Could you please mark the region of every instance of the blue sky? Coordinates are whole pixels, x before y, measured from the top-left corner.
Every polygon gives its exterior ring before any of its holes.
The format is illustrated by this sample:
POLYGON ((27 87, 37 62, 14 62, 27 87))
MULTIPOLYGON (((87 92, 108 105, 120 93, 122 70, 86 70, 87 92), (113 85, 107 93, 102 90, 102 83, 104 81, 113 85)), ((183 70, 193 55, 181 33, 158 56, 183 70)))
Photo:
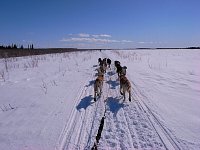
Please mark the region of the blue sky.
POLYGON ((67 47, 90 48, 119 48, 152 47, 177 47, 200 46, 200 0, 31 0, 1 0, 0 19, 0 44, 9 44, 14 43, 27 45, 32 43, 37 47, 67 47))

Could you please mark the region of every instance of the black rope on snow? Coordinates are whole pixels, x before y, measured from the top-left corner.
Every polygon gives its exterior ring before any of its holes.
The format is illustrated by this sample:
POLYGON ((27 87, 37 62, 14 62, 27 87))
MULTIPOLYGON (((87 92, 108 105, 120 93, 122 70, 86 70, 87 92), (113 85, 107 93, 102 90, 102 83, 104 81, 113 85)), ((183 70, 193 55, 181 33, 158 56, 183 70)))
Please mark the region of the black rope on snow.
POLYGON ((105 117, 106 111, 106 110, 105 108, 104 115, 101 120, 100 123, 100 124, 97 135, 96 136, 96 141, 95 141, 93 146, 91 150, 97 150, 97 146, 101 137, 101 134, 103 130, 105 117))
POLYGON ((97 150, 97 146, 95 142, 91 150, 97 150))
MULTIPOLYGON (((99 143, 100 137, 101 139, 101 134, 103 130, 105 117, 106 111, 106 105, 105 103, 105 108, 104 115, 101 120, 100 123, 100 124, 97 135, 96 136, 96 141, 94 143, 93 148, 92 146, 91 150, 98 150, 97 147, 97 146, 99 143)), ((106 100, 107 100, 106 98, 105 102, 106 104, 106 100)), ((111 79, 110 78, 110 80, 111 80, 111 79)))

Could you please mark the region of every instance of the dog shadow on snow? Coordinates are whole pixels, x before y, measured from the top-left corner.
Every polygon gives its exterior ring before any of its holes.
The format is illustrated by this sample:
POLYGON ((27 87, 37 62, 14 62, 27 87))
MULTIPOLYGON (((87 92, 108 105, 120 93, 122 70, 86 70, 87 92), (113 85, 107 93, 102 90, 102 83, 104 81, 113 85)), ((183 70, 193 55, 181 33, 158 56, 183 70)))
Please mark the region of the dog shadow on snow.
POLYGON ((94 103, 92 95, 88 95, 90 96, 87 96, 81 99, 80 102, 76 107, 79 112, 80 110, 81 109, 85 109, 86 110, 88 106, 89 106, 94 103))
POLYGON ((125 106, 122 100, 118 97, 112 98, 114 97, 108 97, 107 104, 109 111, 112 112, 114 117, 116 116, 119 110, 125 106))
POLYGON ((90 82, 86 85, 84 86, 87 87, 94 85, 95 80, 90 80, 92 81, 88 81, 90 82))
POLYGON ((110 80, 106 82, 111 86, 111 89, 116 89, 117 86, 119 86, 119 81, 116 81, 110 80))
POLYGON ((116 74, 115 72, 111 71, 110 70, 107 74, 110 76, 112 76, 116 74))

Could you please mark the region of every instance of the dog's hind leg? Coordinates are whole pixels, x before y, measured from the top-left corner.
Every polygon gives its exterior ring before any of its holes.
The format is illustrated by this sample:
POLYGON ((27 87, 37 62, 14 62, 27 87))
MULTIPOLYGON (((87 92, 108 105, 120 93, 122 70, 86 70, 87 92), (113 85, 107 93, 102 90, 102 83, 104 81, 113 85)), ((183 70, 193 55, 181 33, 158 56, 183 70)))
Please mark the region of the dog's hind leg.
POLYGON ((95 90, 94 92, 94 100, 96 103, 96 94, 97 94, 95 90))
POLYGON ((96 85, 96 82, 94 85, 94 100, 96 103, 96 97, 98 90, 97 92, 98 89, 96 85))
POLYGON ((102 83, 100 85, 100 94, 102 94, 103 84, 103 80, 102 83))
POLYGON ((131 90, 129 90, 129 100, 131 103, 131 90))
POLYGON ((99 90, 99 86, 97 89, 97 95, 98 97, 100 93, 99 90))
POLYGON ((96 103, 96 92, 94 90, 94 100, 96 103))
POLYGON ((122 85, 120 84, 120 94, 123 95, 123 93, 121 92, 122 88, 122 85))
POLYGON ((126 99, 126 93, 124 89, 123 92, 124 102, 126 99))

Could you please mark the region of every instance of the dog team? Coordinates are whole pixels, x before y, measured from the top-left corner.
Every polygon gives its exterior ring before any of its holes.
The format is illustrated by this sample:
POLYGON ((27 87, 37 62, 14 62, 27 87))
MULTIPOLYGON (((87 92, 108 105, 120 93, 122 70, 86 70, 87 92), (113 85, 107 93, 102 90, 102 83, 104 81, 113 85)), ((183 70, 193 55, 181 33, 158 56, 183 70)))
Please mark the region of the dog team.
MULTIPOLYGON (((112 61, 108 58, 104 58, 104 59, 99 58, 98 60, 99 68, 95 69, 97 70, 97 77, 94 83, 94 101, 98 100, 97 99, 97 96, 101 96, 102 92, 104 77, 105 72, 106 74, 106 69, 109 68, 110 68, 111 62, 112 61)), ((120 94, 123 95, 124 101, 126 100, 126 91, 129 95, 129 101, 131 101, 131 85, 129 81, 126 76, 126 71, 127 67, 125 66, 122 67, 119 61, 114 61, 115 69, 116 67, 116 72, 118 75, 119 80, 120 84, 120 94)))

